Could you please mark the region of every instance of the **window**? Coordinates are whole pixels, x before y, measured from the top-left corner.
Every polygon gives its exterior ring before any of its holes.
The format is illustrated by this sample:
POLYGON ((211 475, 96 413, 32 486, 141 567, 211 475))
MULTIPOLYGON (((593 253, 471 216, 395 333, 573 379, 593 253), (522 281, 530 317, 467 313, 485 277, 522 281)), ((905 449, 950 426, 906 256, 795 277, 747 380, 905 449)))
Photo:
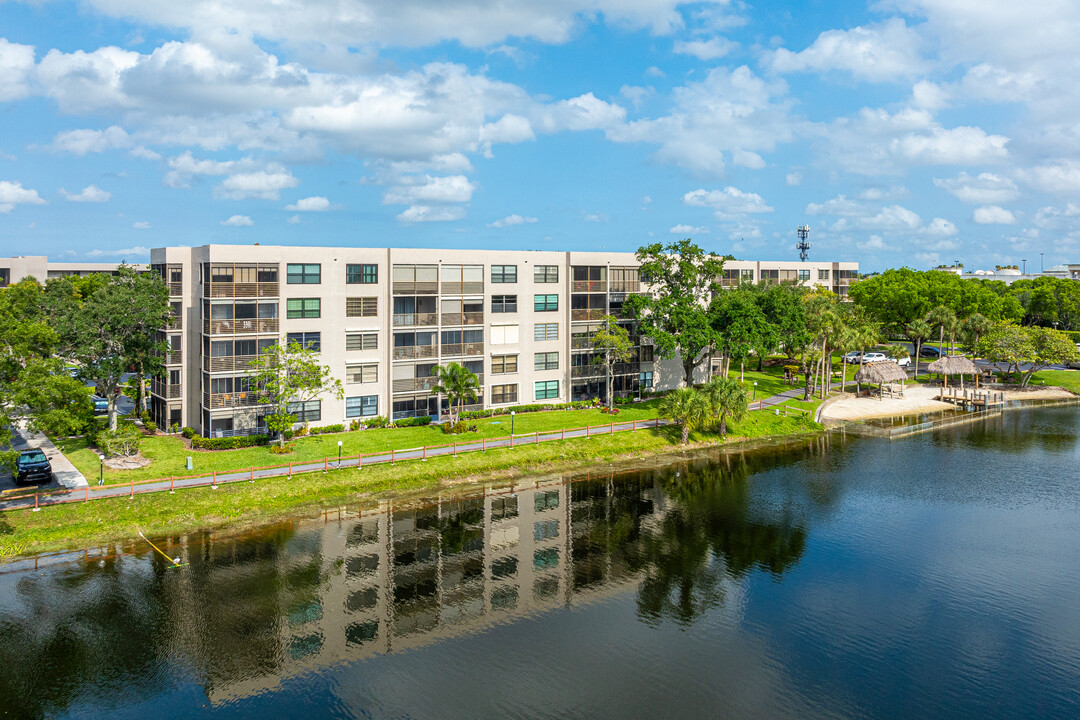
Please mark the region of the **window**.
POLYGON ((517 384, 507 384, 505 385, 493 385, 491 388, 491 400, 492 404, 517 403, 517 384))
POLYGON ((517 265, 491 265, 491 283, 517 283, 517 265))
POLYGON ((754 282, 754 273, 753 269, 740 269, 740 282, 754 282))
POLYGON ((356 297, 354 298, 346 298, 346 317, 375 317, 377 313, 378 300, 377 297, 356 297))
POLYGON ((549 370, 557 370, 559 366, 559 352, 547 352, 545 353, 537 353, 534 357, 534 369, 538 371, 549 370))
POLYGON ((559 520, 547 520, 545 521, 539 521, 534 523, 534 541, 540 541, 559 537, 559 520))
POLYGON ((305 348, 316 351, 321 351, 321 332, 295 332, 287 334, 287 344, 295 342, 305 348))
POLYGON ((800 282, 805 281, 809 281, 810 277, 810 270, 798 270, 798 279, 800 282))
POLYGON ((288 403, 286 410, 295 417, 295 422, 304 423, 321 421, 321 400, 312 400, 312 401, 288 403))
POLYGON ((654 345, 642 345, 639 350, 639 360, 642 362, 654 362, 654 345))
POLYGON ((287 264, 287 284, 319 284, 321 281, 321 264, 287 264))
POLYGON ((495 325, 491 326, 491 342, 493 345, 506 344, 515 344, 519 342, 519 334, 518 325, 495 325))
MULTIPOLYGON (((557 567, 559 559, 559 547, 550 547, 534 550, 534 568, 541 570, 553 568, 557 567)), ((557 537, 557 522, 555 529, 557 537)))
POLYGON ((378 381, 378 367, 377 363, 370 363, 366 364, 352 364, 346 366, 346 384, 354 384, 373 383, 378 381))
POLYGON ((558 340, 559 336, 557 323, 539 323, 534 325, 534 341, 551 341, 558 340))
POLYGON ((534 311, 539 312, 550 312, 558 310, 558 295, 552 294, 538 294, 534 296, 534 311))
POLYGON ((378 266, 374 264, 347 264, 346 269, 346 284, 376 284, 378 281, 378 266))
POLYGON ((534 493, 534 512, 539 513, 559 507, 559 493, 556 489, 549 491, 534 493))
POLYGON ((492 313, 512 313, 517 312, 517 295, 496 295, 492 297, 492 313))
POLYGON ((181 370, 169 370, 168 385, 181 385, 181 370))
POLYGON ((556 265, 537 265, 534 269, 534 282, 539 283, 558 283, 559 267, 556 265))
POLYGON ((537 400, 558 398, 559 394, 559 380, 541 381, 534 383, 534 399, 537 400))
POLYGON ((367 417, 378 415, 378 395, 370 395, 366 396, 346 397, 346 418, 367 417))
POLYGON ((291 298, 287 300, 287 319, 313 318, 319 318, 321 315, 321 298, 291 298))
POLYGON ((643 389, 651 389, 653 386, 653 371, 642 371, 639 377, 640 387, 643 389))
POLYGON ((346 351, 375 350, 378 348, 378 333, 346 333, 346 351))
POLYGON ((826 281, 830 279, 830 270, 826 269, 818 269, 818 280, 826 280, 826 281))
POLYGON ((497 355, 492 357, 491 366, 491 372, 494 374, 517 373, 518 355, 497 355))

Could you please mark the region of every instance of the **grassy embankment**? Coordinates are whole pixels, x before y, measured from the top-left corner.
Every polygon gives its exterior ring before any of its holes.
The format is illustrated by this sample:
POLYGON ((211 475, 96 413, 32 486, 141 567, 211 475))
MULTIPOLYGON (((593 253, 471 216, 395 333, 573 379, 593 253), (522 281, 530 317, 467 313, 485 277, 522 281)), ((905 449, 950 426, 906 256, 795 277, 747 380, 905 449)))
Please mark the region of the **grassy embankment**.
MULTIPOLYGON (((297 512, 374 501, 375 496, 421 494, 464 483, 509 479, 539 473, 568 470, 677 452, 720 442, 713 432, 693 433, 691 446, 678 445, 679 431, 673 427, 583 438, 435 459, 339 470, 224 485, 215 490, 204 488, 179 491, 174 495, 159 493, 43 508, 38 514, 25 509, 0 514, 0 557, 46 551, 68 549, 109 542, 125 542, 136 538, 139 529, 153 537, 231 526, 254 525, 297 512)), ((758 438, 792 436, 820 431, 820 426, 805 418, 755 411, 738 423, 730 423, 726 443, 758 438)), ((336 436, 329 436, 336 453, 336 436)), ((242 451, 218 453, 228 455, 242 451)))

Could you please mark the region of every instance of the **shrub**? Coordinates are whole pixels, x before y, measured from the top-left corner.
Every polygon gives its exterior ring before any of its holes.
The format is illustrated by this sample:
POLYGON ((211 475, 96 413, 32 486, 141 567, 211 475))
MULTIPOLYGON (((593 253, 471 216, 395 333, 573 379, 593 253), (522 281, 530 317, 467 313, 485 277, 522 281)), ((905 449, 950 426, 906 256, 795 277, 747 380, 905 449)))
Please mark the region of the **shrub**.
POLYGON ((312 435, 339 433, 344 431, 344 424, 333 424, 333 425, 311 428, 310 433, 312 435))
POLYGON ((291 454, 294 450, 294 446, 292 443, 279 446, 275 444, 271 445, 269 449, 272 454, 291 454))
POLYGON ((173 423, 170 427, 169 430, 170 434, 177 434, 179 431, 180 427, 177 423, 173 423))
POLYGON ((152 421, 144 421, 144 427, 147 433, 152 435, 157 433, 157 425, 152 421))
POLYGON ((432 420, 431 416, 418 416, 420 417, 405 418, 395 421, 392 426, 397 427, 424 426, 430 424, 432 420))
POLYGON ((288 441, 293 439, 295 435, 295 431, 291 429, 285 430, 282 434, 285 440, 288 441))
POLYGON ((478 432, 478 424, 467 424, 464 420, 460 420, 454 424, 449 423, 445 423, 440 426, 444 434, 452 434, 450 435, 462 434, 468 432, 478 432))
POLYGON ((603 407, 601 409, 601 413, 604 414, 616 415, 621 411, 617 408, 611 408, 603 407))
POLYGON ((193 429, 195 428, 184 426, 181 431, 181 435, 185 438, 190 440, 196 436, 196 431, 193 429))
POLYGON ((299 428, 294 430, 294 437, 302 437, 306 436, 309 432, 309 427, 307 423, 306 423, 299 428))
POLYGON ((267 444, 268 440, 268 435, 249 435, 220 438, 204 438, 197 436, 192 438, 192 447, 195 449, 218 450, 226 450, 257 446, 267 444))
POLYGON ((370 429, 387 427, 390 424, 388 418, 384 416, 375 416, 373 417, 367 418, 362 421, 362 426, 370 429))
POLYGON ((145 423, 149 422, 151 419, 151 414, 145 410, 140 413, 139 417, 142 422, 145 423))
POLYGON ((109 457, 134 455, 138 453, 142 436, 138 429, 131 423, 122 423, 115 431, 103 430, 97 433, 95 443, 102 453, 109 457))
POLYGON ((353 419, 349 424, 349 430, 354 431, 361 430, 362 426, 361 422, 357 419, 353 419))

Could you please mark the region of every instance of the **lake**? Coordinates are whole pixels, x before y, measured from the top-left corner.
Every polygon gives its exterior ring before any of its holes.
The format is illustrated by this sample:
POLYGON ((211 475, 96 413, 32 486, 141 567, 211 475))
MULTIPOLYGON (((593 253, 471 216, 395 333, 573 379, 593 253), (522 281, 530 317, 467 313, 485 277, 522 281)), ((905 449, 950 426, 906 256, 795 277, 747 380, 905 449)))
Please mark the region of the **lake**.
POLYGON ((430 501, 352 507, 237 534, 201 534, 154 541, 186 565, 177 569, 143 543, 0 566, 0 716, 31 718, 366 717, 379 718, 705 718, 1080 718, 1080 408, 1013 411, 969 425, 892 441, 834 433, 796 443, 745 451, 711 451, 628 469, 599 466, 589 472, 430 497, 430 501))

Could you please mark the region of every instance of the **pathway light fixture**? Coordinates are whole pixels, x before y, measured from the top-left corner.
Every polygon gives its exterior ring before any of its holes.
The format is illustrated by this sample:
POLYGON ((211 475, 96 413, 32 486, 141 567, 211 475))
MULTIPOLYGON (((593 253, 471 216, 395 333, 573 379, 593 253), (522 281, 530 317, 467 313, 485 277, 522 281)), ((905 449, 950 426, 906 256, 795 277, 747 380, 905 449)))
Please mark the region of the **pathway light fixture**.
POLYGON ((103 454, 99 454, 99 481, 98 485, 102 486, 104 481, 103 478, 103 464, 105 457, 103 454))
POLYGON ((341 461, 343 441, 339 440, 337 443, 338 447, 338 455, 339 453, 338 462, 338 466, 340 470, 341 465, 341 461))
POLYGON ((515 434, 514 433, 514 425, 515 411, 511 411, 510 413, 511 419, 511 435, 515 434))
POLYGON ((756 400, 756 389, 758 384, 756 380, 753 383, 753 396, 752 400, 756 400))

